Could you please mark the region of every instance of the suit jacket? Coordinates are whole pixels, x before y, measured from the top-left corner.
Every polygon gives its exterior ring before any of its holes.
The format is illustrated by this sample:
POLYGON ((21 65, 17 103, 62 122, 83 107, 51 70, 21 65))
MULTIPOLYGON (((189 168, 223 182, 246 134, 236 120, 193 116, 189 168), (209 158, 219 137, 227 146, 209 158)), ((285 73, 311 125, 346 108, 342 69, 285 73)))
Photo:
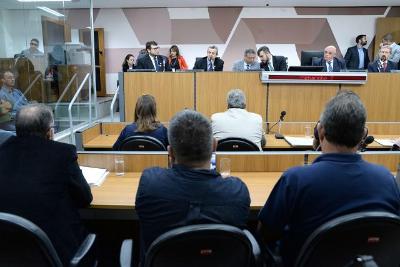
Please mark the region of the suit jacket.
MULTIPOLYGON (((205 71, 207 71, 207 66, 208 68, 207 61, 207 57, 204 57, 196 61, 195 64, 193 68, 194 70, 198 69, 202 69, 205 71)), ((224 62, 221 58, 217 57, 216 56, 214 63, 214 71, 223 71, 223 68, 224 62)))
MULTIPOLYGON (((233 66, 232 71, 246 71, 245 67, 244 66, 245 63, 244 60, 240 60, 236 62, 235 62, 233 66)), ((259 62, 254 61, 253 63, 249 65, 249 69, 252 70, 260 70, 260 66, 259 62)))
POLYGON ((226 138, 233 137, 243 138, 253 142, 262 150, 261 141, 264 135, 262 118, 259 114, 248 112, 247 110, 238 108, 230 108, 226 111, 221 113, 216 113, 211 116, 211 120, 213 132, 213 136, 218 140, 226 138))
MULTIPOLYGON (((274 71, 287 71, 287 67, 286 58, 282 56, 273 56, 273 63, 274 71)), ((260 65, 261 70, 270 71, 267 61, 266 63, 261 62, 260 65)))
POLYGON ((369 64, 368 67, 368 71, 371 72, 391 72, 391 70, 397 70, 397 66, 396 63, 393 62, 388 60, 387 62, 387 66, 385 70, 380 69, 379 62, 378 64, 379 60, 375 60, 375 61, 369 64))
MULTIPOLYGON (((147 54, 137 59, 137 63, 135 69, 147 69, 151 70, 154 69, 155 71, 155 66, 154 66, 149 54, 147 54)), ((157 55, 157 60, 159 64, 161 70, 159 71, 171 71, 171 69, 169 65, 168 60, 167 58, 161 55, 157 55)))
MULTIPOLYGON (((333 72, 339 72, 342 70, 346 70, 345 61, 341 59, 334 57, 333 60, 333 72)), ((323 72, 327 72, 327 68, 325 59, 323 58, 319 58, 315 60, 312 63, 313 66, 323 66, 323 72)))
MULTIPOLYGON (((360 61, 359 57, 358 48, 357 46, 353 46, 353 47, 348 48, 344 58, 346 62, 346 65, 347 69, 359 69, 359 65, 360 61)), ((368 54, 368 50, 364 48, 363 47, 364 57, 364 64, 363 69, 367 69, 370 61, 368 54)))
POLYGON ((10 137, 0 148, 0 211, 15 214, 30 220, 37 225, 48 235, 65 266, 66 266, 87 234, 81 223, 78 209, 88 206, 92 200, 92 196, 89 186, 84 178, 77 162, 76 148, 71 145, 57 142, 38 137, 10 137))

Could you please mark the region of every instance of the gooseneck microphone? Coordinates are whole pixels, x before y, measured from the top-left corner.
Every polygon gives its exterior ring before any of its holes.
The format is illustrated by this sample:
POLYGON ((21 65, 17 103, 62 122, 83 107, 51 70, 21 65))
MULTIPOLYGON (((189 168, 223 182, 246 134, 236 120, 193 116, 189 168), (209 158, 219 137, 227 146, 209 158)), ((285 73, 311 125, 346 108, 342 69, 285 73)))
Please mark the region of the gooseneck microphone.
POLYGON ((281 111, 280 116, 278 121, 269 128, 269 133, 272 129, 272 128, 278 124, 278 132, 275 133, 275 138, 278 139, 282 139, 285 137, 280 133, 281 129, 281 122, 284 121, 284 118, 287 113, 285 112, 287 111, 281 111))
POLYGON ((359 148, 361 152, 367 151, 366 150, 367 146, 373 142, 374 142, 374 137, 372 136, 367 136, 361 143, 359 148))

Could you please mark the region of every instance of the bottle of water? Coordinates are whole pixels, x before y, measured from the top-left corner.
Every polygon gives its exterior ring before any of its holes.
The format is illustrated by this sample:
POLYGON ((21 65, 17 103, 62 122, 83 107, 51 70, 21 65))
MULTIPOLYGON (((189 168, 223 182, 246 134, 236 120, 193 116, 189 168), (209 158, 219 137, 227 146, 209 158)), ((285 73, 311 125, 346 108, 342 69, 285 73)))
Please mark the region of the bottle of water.
POLYGON ((210 170, 216 170, 216 156, 215 152, 213 152, 211 157, 210 166, 210 170))

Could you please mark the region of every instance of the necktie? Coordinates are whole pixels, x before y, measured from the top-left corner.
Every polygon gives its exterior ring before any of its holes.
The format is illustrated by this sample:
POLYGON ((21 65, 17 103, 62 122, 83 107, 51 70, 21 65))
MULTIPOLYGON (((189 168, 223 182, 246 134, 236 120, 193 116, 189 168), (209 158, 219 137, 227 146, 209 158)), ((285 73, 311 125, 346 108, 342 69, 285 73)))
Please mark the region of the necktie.
POLYGON ((250 69, 250 65, 248 64, 246 64, 246 69, 249 70, 250 69))
POLYGON ((386 71, 387 66, 387 62, 384 62, 383 65, 383 71, 386 71))
POLYGON ((268 62, 268 67, 270 71, 274 71, 274 68, 272 64, 270 63, 272 62, 268 62))
POLYGON ((214 71, 213 70, 212 62, 210 61, 208 61, 208 69, 206 70, 210 71, 214 71))
POLYGON ((156 55, 154 58, 155 68, 156 71, 159 71, 160 67, 159 66, 158 60, 156 55))
POLYGON ((333 71, 332 62, 333 61, 329 61, 328 64, 328 72, 332 72, 333 71))

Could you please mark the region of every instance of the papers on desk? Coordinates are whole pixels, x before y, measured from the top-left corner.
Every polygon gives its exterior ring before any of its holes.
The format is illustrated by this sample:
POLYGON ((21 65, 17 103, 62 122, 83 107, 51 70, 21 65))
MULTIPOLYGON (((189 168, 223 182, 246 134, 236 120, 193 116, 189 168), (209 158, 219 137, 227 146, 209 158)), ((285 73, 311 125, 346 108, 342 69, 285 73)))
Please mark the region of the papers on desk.
POLYGON ((296 147, 300 147, 298 146, 305 147, 311 147, 313 143, 313 138, 309 137, 298 137, 288 136, 284 136, 284 138, 291 146, 296 147))
POLYGON ((89 185, 99 186, 102 184, 109 172, 105 169, 80 166, 81 169, 84 177, 89 185))
POLYGON ((385 146, 392 147, 395 142, 395 140, 391 139, 374 139, 375 141, 383 146, 385 146))

